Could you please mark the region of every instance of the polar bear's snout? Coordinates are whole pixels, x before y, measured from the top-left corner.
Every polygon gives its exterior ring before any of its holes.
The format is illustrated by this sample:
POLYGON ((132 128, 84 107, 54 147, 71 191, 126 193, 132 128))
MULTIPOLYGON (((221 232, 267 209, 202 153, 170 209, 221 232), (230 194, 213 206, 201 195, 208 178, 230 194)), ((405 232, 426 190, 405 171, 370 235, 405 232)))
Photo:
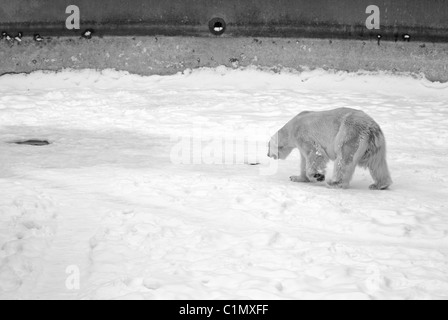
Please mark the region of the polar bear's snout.
POLYGON ((271 142, 269 142, 268 145, 268 152, 267 156, 270 158, 274 158, 272 159, 277 160, 278 158, 278 147, 275 148, 275 153, 272 147, 271 142))

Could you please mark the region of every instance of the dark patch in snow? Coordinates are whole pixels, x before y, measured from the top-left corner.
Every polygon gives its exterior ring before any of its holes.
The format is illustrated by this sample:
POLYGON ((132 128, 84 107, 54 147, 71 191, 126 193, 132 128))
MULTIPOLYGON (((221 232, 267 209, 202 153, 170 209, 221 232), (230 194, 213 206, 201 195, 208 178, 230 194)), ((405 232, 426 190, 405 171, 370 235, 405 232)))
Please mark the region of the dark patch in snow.
POLYGON ((12 142, 15 144, 22 145, 39 146, 45 146, 50 145, 50 142, 46 140, 27 140, 23 141, 18 141, 12 142))

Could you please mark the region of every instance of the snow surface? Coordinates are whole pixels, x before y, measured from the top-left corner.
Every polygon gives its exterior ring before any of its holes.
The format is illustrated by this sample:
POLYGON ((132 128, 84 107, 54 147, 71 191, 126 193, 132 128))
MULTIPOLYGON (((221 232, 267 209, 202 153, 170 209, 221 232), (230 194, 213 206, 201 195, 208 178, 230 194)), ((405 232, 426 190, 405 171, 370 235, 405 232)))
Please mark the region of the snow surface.
POLYGON ((115 71, 68 70, 57 73, 38 72, 27 75, 4 75, 0 82, 0 299, 448 299, 448 84, 433 83, 417 77, 362 73, 355 74, 318 71, 276 73, 252 69, 230 70, 222 67, 163 77, 143 77, 115 71), (298 184, 288 181, 290 176, 298 173, 300 166, 297 151, 288 161, 274 163, 266 157, 265 140, 300 111, 325 109, 352 107, 364 110, 380 123, 387 137, 390 167, 395 183, 389 192, 368 191, 371 179, 367 171, 357 170, 350 190, 331 190, 322 185, 298 184), (176 163, 172 152, 182 137, 190 137, 197 130, 206 138, 234 135, 264 146, 246 154, 260 166, 251 166, 248 158, 228 165, 176 163), (52 144, 44 147, 11 144, 14 140, 49 139, 52 144), (276 174, 262 174, 263 169, 279 164, 276 174), (79 289, 76 285, 76 270, 80 272, 79 289))

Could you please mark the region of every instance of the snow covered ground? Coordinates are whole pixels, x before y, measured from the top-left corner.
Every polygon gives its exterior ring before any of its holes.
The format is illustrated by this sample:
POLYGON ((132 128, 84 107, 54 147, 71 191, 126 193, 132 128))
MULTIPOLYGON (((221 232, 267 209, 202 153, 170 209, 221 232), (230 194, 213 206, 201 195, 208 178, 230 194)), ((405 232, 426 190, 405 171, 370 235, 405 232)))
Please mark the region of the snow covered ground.
POLYGON ((164 77, 142 77, 114 71, 71 71, 0 76, 0 299, 401 299, 448 299, 448 84, 433 83, 412 77, 381 74, 353 74, 318 71, 295 73, 217 68, 164 77), (344 106, 365 110, 380 123, 388 141, 390 167, 395 183, 390 191, 374 192, 367 189, 372 180, 366 171, 357 170, 350 190, 329 190, 324 185, 294 184, 287 179, 299 171, 299 157, 295 152, 288 161, 272 163, 266 156, 265 142, 272 134, 300 111, 330 109, 344 106), (191 141, 196 154, 210 146, 212 137, 234 140, 236 145, 250 141, 258 143, 259 149, 246 150, 246 156, 226 165, 198 158, 194 161, 178 161, 180 141, 191 141), (13 144, 9 142, 36 138, 48 140, 53 144, 39 147, 13 144), (200 146, 195 145, 200 134, 204 141, 200 146))

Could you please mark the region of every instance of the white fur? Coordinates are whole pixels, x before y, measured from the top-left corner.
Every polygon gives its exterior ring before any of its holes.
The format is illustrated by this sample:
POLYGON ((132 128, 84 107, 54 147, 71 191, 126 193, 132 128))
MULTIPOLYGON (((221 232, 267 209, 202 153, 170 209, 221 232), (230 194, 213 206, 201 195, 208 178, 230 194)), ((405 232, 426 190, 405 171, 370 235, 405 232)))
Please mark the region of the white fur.
POLYGON ((268 157, 285 160, 295 148, 299 148, 301 155, 301 175, 290 177, 293 182, 310 182, 323 181, 325 177, 326 167, 329 161, 334 161, 334 175, 332 180, 327 181, 328 186, 336 188, 348 188, 357 165, 368 168, 375 182, 369 189, 376 190, 385 190, 393 183, 389 173, 386 157, 386 141, 380 126, 369 116, 362 111, 346 108, 341 108, 322 112, 303 112, 286 124, 269 142, 269 150, 268 157))

